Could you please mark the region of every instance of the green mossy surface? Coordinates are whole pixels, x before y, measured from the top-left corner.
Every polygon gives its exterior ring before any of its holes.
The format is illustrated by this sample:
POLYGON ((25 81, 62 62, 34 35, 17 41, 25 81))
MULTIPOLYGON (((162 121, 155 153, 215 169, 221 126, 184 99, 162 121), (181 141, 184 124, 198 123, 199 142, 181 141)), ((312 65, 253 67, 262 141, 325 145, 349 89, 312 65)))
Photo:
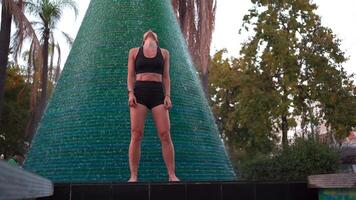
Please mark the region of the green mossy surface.
MULTIPOLYGON (((220 138, 215 121, 200 84, 198 74, 192 63, 188 50, 169 1, 155 0, 92 0, 90 4, 66 62, 60 78, 39 125, 24 164, 25 169, 45 177, 56 183, 63 182, 98 182, 127 181, 130 175, 128 160, 128 150, 130 142, 130 117, 127 93, 127 65, 129 48, 141 46, 142 34, 150 28, 158 34, 160 47, 170 51, 170 58, 171 98, 173 106, 170 110, 171 134, 175 150, 176 174, 182 180, 234 180, 236 176, 224 146, 220 138)), ((141 146, 141 156, 139 168, 139 181, 167 181, 167 170, 162 156, 160 139, 157 134, 151 111, 146 118, 143 140, 141 146)))

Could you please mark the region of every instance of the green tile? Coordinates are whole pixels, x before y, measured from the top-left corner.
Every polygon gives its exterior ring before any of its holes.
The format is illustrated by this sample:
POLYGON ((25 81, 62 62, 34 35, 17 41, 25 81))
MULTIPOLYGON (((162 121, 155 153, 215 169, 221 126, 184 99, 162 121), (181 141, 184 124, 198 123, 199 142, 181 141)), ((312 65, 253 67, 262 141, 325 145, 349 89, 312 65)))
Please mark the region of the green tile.
MULTIPOLYGON (((171 133, 175 149, 176 171, 178 177, 182 180, 234 180, 236 177, 224 146, 219 137, 218 129, 207 101, 204 96, 198 77, 169 1, 155 0, 92 0, 90 4, 66 62, 58 83, 49 101, 36 133, 24 164, 25 169, 45 177, 55 182, 97 182, 125 181, 129 179, 128 150, 130 139, 130 116, 127 104, 127 55, 130 48, 139 46, 144 32, 151 28, 159 35, 160 47, 169 49, 171 57, 170 63, 171 95, 173 106, 170 111, 171 133)), ((161 146, 152 117, 148 112, 141 149, 141 159, 139 169, 139 178, 143 181, 166 181, 167 177, 165 165, 162 157, 161 146)))

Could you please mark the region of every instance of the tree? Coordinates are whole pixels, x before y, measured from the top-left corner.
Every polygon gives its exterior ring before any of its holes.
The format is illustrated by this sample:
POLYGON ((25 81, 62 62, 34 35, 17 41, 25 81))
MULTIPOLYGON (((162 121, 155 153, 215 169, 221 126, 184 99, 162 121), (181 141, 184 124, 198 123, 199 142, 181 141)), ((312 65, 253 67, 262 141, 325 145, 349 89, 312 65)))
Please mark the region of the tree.
POLYGON ((241 175, 239 178, 242 179, 263 181, 307 181, 308 176, 318 174, 337 173, 341 163, 340 160, 340 154, 338 150, 326 144, 322 143, 315 138, 302 138, 296 137, 294 141, 288 146, 286 148, 277 150, 273 156, 259 155, 255 156, 244 162, 238 167, 241 175))
POLYGON ((232 159, 235 164, 244 158, 261 153, 269 154, 274 149, 277 139, 273 133, 268 116, 268 111, 271 107, 270 103, 271 95, 264 95, 268 87, 265 85, 264 80, 245 72, 240 69, 239 59, 233 58, 222 59, 223 55, 228 51, 226 49, 222 49, 215 54, 212 59, 209 70, 209 95, 210 93, 209 103, 212 108, 213 112, 221 134, 226 143, 232 159))
POLYGON ((24 136, 25 131, 26 127, 26 123, 29 115, 29 105, 30 93, 31 85, 25 82, 26 77, 24 68, 14 65, 9 65, 8 70, 8 75, 6 81, 4 100, 3 118, 0 121, 0 154, 5 154, 3 155, 9 156, 12 151, 23 148, 24 136))
POLYGON ((331 128, 331 133, 339 138, 344 138, 355 124, 355 87, 351 78, 355 75, 347 76, 342 64, 347 60, 340 48, 340 40, 336 38, 331 29, 321 25, 320 17, 314 13, 317 7, 308 0, 296 0, 276 1, 252 0, 254 6, 244 18, 243 28, 247 31, 253 30, 253 35, 243 46, 241 50, 240 69, 247 78, 241 82, 242 91, 240 100, 246 100, 240 102, 236 109, 249 115, 257 115, 249 111, 253 107, 257 107, 263 103, 263 110, 264 118, 259 117, 245 116, 247 120, 254 120, 246 123, 265 123, 264 128, 270 128, 275 134, 282 133, 282 146, 288 145, 287 133, 290 128, 297 125, 296 117, 300 116, 302 120, 302 128, 309 126, 310 132, 315 134, 315 129, 323 120, 331 128))
POLYGON ((5 5, 3 1, 2 6, 2 8, 0 36, 0 120, 1 118, 3 103, 3 98, 5 90, 6 70, 7 70, 8 60, 9 50, 10 40, 11 28, 12 16, 9 10, 5 5))
POLYGON ((217 0, 172 0, 172 4, 183 34, 187 42, 188 48, 193 61, 197 69, 200 74, 201 82, 206 97, 208 98, 208 71, 210 60, 210 46, 212 37, 212 33, 214 29, 215 19, 216 6, 217 0))
MULTIPOLYGON (((31 39, 33 54, 40 59, 41 55, 41 50, 39 42, 33 29, 31 25, 26 17, 23 12, 23 1, 21 0, 16 1, 10 0, 2 0, 2 15, 1 19, 0 42, 0 119, 1 119, 3 100, 6 77, 6 74, 8 62, 8 58, 11 48, 14 54, 21 51, 21 47, 23 39, 27 37, 31 39), (13 18, 17 28, 17 35, 16 33, 18 39, 14 46, 10 47, 11 23, 13 18)), ((16 61, 16 55, 15 58, 16 61)))
MULTIPOLYGON (((60 20, 62 16, 63 9, 68 7, 74 11, 76 18, 78 15, 78 8, 76 2, 72 0, 33 0, 25 2, 27 11, 32 14, 40 18, 40 21, 35 23, 41 33, 41 40, 43 52, 42 57, 41 79, 41 92, 39 105, 38 116, 36 117, 34 122, 35 124, 26 136, 26 141, 31 141, 34 133, 34 129, 39 121, 40 117, 43 113, 47 103, 48 83, 48 64, 49 48, 49 44, 55 44, 54 38, 53 34, 56 29, 57 24, 60 20)), ((62 35, 66 38, 69 44, 72 44, 73 40, 69 35, 61 31, 62 35)), ((59 45, 52 45, 52 51, 54 51, 54 47, 59 47, 59 45)))

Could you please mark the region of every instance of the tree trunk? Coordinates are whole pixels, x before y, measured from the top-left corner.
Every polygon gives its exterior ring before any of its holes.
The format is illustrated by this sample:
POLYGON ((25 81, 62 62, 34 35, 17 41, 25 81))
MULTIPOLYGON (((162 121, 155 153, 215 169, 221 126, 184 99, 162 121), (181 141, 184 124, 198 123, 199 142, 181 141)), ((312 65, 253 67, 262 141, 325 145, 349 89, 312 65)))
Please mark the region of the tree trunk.
POLYGON ((25 141, 27 141, 31 146, 33 136, 34 136, 36 129, 35 130, 36 127, 39 110, 38 97, 37 99, 38 88, 37 84, 38 84, 36 76, 39 72, 37 67, 35 66, 37 65, 36 61, 36 57, 34 53, 31 53, 33 51, 30 51, 31 60, 28 64, 30 67, 32 64, 34 71, 32 82, 33 85, 31 90, 30 109, 30 117, 27 123, 25 135, 25 141))
POLYGON ((198 50, 199 54, 195 55, 195 64, 200 65, 201 77, 201 81, 203 90, 206 98, 209 99, 208 88, 208 72, 210 60, 210 46, 212 38, 212 33, 214 28, 215 18, 215 9, 213 6, 213 1, 208 1, 202 0, 204 1, 198 0, 197 5, 199 14, 198 29, 197 38, 196 38, 198 50))
POLYGON ((201 84, 206 98, 209 99, 208 86, 208 75, 209 75, 206 70, 205 74, 203 71, 200 78, 201 80, 201 84))
POLYGON ((208 68, 210 61, 210 46, 212 38, 212 33, 214 28, 215 20, 216 5, 216 1, 211 0, 207 1, 203 0, 189 0, 191 1, 183 0, 172 0, 172 4, 178 20, 182 32, 186 40, 189 51, 193 62, 196 68, 200 75, 201 82, 205 97, 209 98, 208 89, 208 68))
POLYGON ((287 119, 286 115, 283 114, 281 117, 282 121, 281 127, 282 131, 282 144, 283 148, 287 147, 288 145, 288 128, 287 119))
POLYGON ((25 141, 29 143, 30 144, 31 144, 33 136, 34 136, 35 131, 35 127, 34 127, 36 123, 35 121, 36 119, 36 113, 38 112, 34 111, 32 112, 30 112, 30 116, 28 121, 27 124, 26 128, 25 141))
MULTIPOLYGON (((40 121, 44 113, 45 108, 47 103, 47 94, 48 72, 48 55, 49 39, 49 35, 50 31, 47 24, 46 26, 45 24, 44 33, 44 41, 42 49, 43 62, 42 63, 42 72, 40 81, 41 83, 41 93, 38 106, 37 108, 35 105, 33 113, 31 113, 31 119, 30 119, 28 124, 27 125, 27 131, 26 141, 30 143, 31 145, 33 137, 36 132, 37 129, 40 121)), ((34 102, 37 102, 37 98, 35 98, 34 102)), ((35 84, 35 80, 34 79, 33 84, 35 84)))
POLYGON ((11 31, 11 26, 12 16, 4 4, 3 2, 2 4, 1 27, 0 34, 0 120, 1 120, 3 105, 5 89, 5 84, 7 67, 8 63, 9 48, 11 31))
POLYGON ((48 57, 49 37, 49 33, 50 31, 47 25, 46 27, 45 25, 44 36, 43 53, 43 62, 41 80, 41 94, 39 108, 40 106, 39 114, 37 119, 37 123, 39 122, 44 111, 47 103, 47 93, 48 73, 48 57))

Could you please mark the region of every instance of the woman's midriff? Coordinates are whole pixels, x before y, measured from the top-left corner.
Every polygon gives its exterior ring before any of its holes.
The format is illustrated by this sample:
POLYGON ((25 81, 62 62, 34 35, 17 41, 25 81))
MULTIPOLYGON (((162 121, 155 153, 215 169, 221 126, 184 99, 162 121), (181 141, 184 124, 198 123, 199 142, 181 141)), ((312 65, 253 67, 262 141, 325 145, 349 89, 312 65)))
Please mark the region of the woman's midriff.
POLYGON ((143 81, 153 81, 162 82, 162 76, 161 74, 146 72, 144 73, 136 74, 136 80, 143 81))

